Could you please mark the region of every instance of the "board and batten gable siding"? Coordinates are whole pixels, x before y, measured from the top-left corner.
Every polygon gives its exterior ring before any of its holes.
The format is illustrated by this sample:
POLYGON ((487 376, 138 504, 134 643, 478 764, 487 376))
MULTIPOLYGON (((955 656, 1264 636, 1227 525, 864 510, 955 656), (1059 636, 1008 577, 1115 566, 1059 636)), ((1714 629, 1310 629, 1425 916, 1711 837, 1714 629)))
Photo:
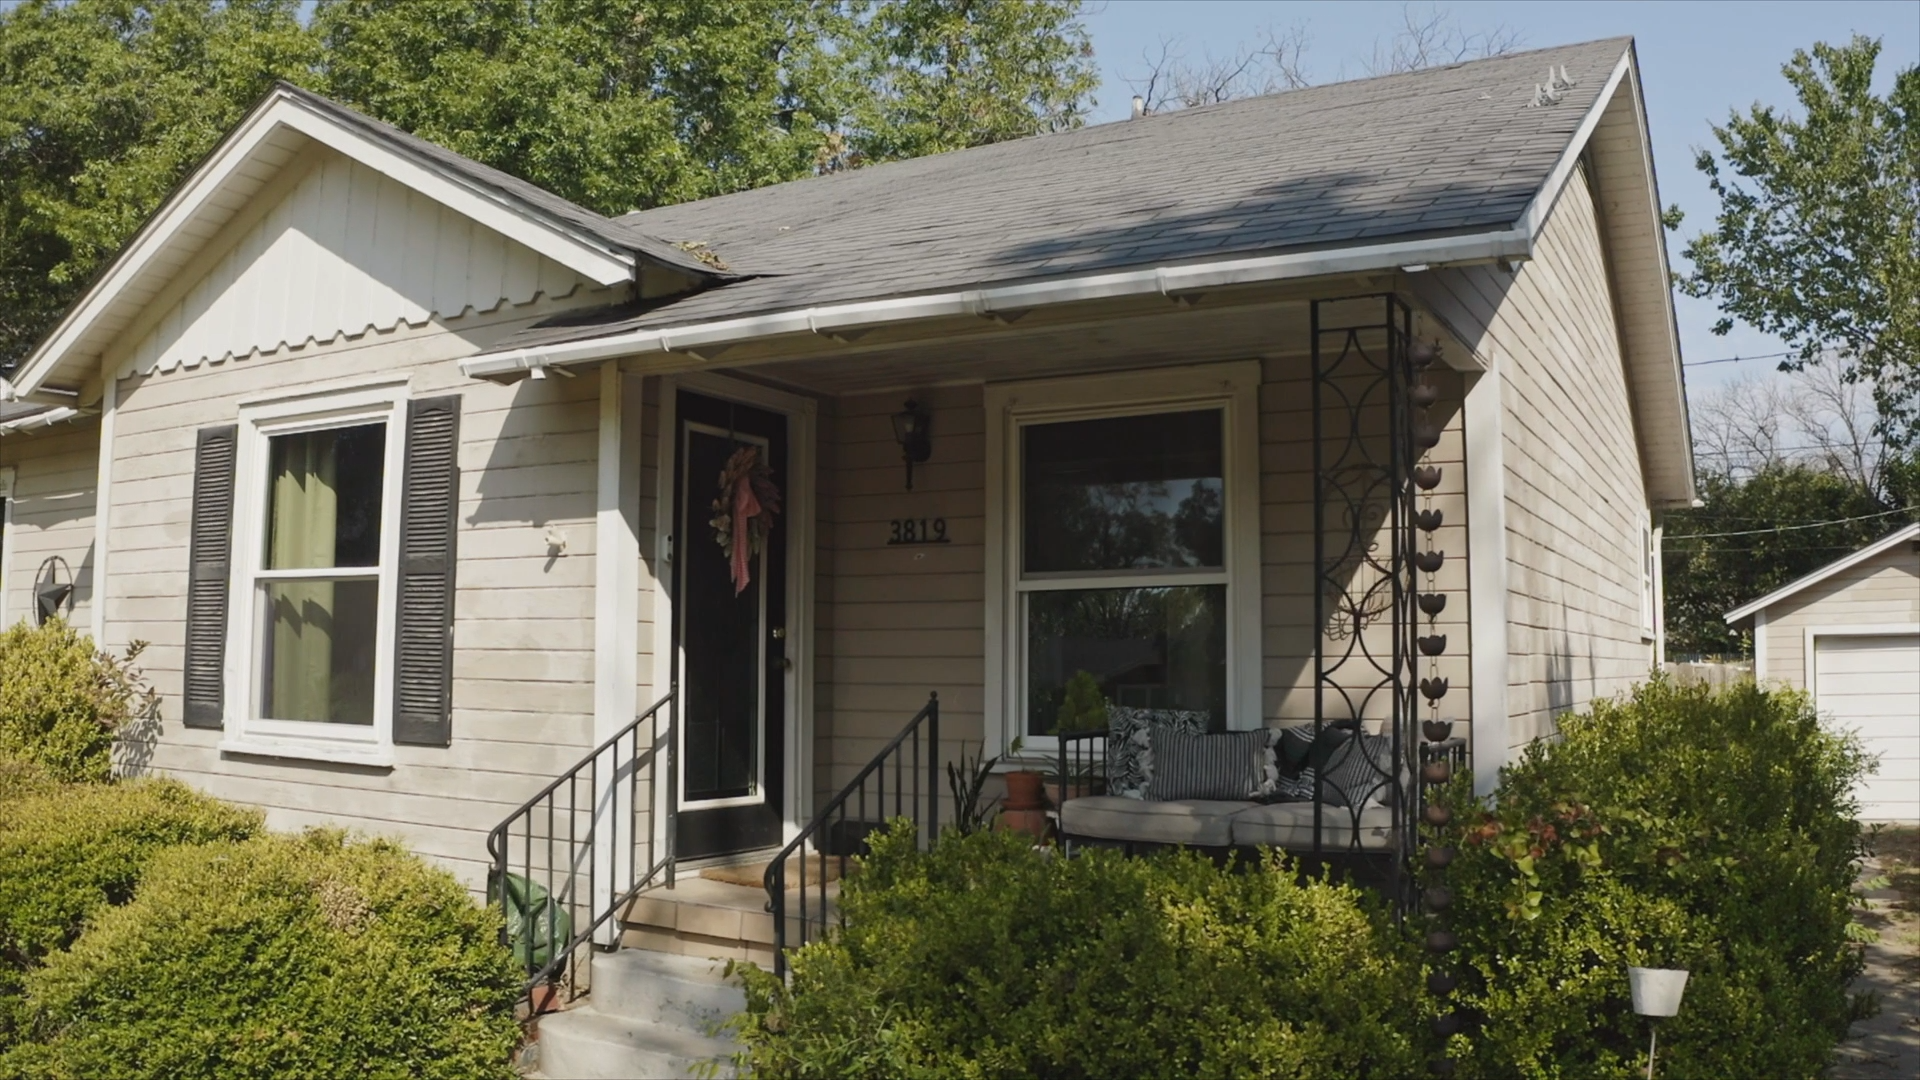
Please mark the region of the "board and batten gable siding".
POLYGON ((107 360, 119 372, 114 432, 105 636, 109 648, 138 637, 152 643, 142 663, 162 697, 163 726, 148 765, 223 798, 264 808, 272 828, 336 825, 398 838, 478 887, 485 877, 485 833, 525 798, 577 761, 594 743, 594 599, 600 379, 590 377, 526 380, 508 388, 465 378, 457 363, 542 316, 622 300, 625 291, 581 281, 430 203, 370 182, 361 201, 357 167, 329 157, 277 192, 281 200, 228 230, 229 251, 201 258, 205 282, 184 286, 167 311, 195 308, 196 318, 159 318, 107 360), (396 745, 394 768, 376 769, 218 751, 223 730, 183 729, 181 691, 195 436, 203 427, 236 422, 241 400, 365 377, 410 375, 412 397, 461 396, 450 747, 396 745), (315 238, 301 214, 330 204, 337 178, 356 194, 336 236, 315 238), (318 250, 331 283, 299 275, 285 258, 318 250), (408 252, 446 252, 427 289, 408 252), (276 317, 251 320, 239 302, 253 297, 269 307, 284 296, 276 317), (362 217, 367 206, 393 214, 362 217))
POLYGON ((53 571, 58 581, 74 583, 68 621, 84 631, 90 624, 94 602, 93 559, 100 422, 95 417, 0 437, 0 467, 14 471, 10 522, 3 549, 11 561, 3 569, 6 624, 33 618, 35 607, 33 594, 36 577, 49 560, 59 559, 53 571))
POLYGON ((1812 628, 1920 623, 1920 555, 1911 544, 1901 544, 1778 601, 1766 608, 1764 680, 1804 688, 1807 684, 1805 630, 1812 628))
POLYGON ((1607 262, 1586 171, 1576 170, 1542 230, 1533 258, 1512 274, 1491 266, 1438 271, 1422 284, 1423 294, 1477 352, 1493 360, 1502 383, 1509 647, 1509 739, 1512 749, 1555 731, 1555 716, 1621 692, 1647 677, 1653 661, 1653 641, 1642 625, 1642 517, 1648 505, 1607 262))

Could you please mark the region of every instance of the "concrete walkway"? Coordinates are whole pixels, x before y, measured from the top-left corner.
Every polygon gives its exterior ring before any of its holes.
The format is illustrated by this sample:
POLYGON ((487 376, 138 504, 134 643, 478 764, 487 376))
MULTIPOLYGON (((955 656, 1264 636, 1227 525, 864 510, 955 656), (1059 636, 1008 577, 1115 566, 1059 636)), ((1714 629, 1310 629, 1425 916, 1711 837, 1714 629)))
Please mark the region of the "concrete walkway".
POLYGON ((1830 1076, 1836 1080, 1912 1080, 1920 1075, 1920 831, 1909 828, 1883 838, 1878 857, 1868 862, 1863 877, 1889 877, 1892 884, 1869 892, 1870 910, 1861 920, 1880 934, 1880 940, 1866 948, 1866 969, 1856 982, 1855 990, 1872 990, 1881 1001, 1878 1016, 1854 1024, 1847 1039, 1837 1048, 1830 1076))

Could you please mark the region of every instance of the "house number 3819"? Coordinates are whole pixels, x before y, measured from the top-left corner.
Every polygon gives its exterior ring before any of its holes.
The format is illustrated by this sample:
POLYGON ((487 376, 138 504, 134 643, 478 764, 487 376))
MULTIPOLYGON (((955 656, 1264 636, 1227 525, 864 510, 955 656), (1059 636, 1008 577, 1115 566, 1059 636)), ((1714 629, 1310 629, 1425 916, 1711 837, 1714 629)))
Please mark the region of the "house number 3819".
POLYGON ((947 523, 944 518, 894 519, 890 521, 889 545, 948 543, 947 523))

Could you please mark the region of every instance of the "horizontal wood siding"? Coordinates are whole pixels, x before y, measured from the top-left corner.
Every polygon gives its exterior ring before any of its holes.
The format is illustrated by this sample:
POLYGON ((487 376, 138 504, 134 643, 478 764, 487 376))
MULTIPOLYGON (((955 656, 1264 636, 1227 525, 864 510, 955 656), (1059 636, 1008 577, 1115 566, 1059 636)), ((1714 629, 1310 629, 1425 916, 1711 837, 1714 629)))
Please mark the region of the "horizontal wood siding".
POLYGON ((115 546, 109 569, 106 636, 111 645, 137 637, 152 641, 145 667, 162 695, 163 727, 150 764, 218 796, 264 808, 273 828, 331 824, 400 838, 477 886, 484 879, 485 833, 527 796, 578 760, 593 743, 595 526, 598 413, 598 378, 527 380, 507 388, 462 377, 456 361, 540 313, 581 303, 585 290, 570 300, 364 336, 129 378, 120 382, 111 517, 115 546), (203 426, 236 421, 240 398, 304 384, 409 371, 414 396, 462 395, 451 747, 396 746, 396 768, 379 770, 221 753, 214 747, 224 732, 184 729, 178 721, 194 435, 203 426))
POLYGON ((1554 718, 1647 678, 1654 646, 1641 623, 1642 516, 1647 499, 1605 253, 1584 171, 1576 172, 1543 229, 1533 258, 1512 275, 1493 267, 1441 270, 1422 283, 1423 292, 1477 352, 1495 362, 1502 385, 1508 572, 1510 742, 1516 747, 1554 731, 1554 718))
POLYGON ((75 584, 69 621, 84 630, 89 624, 94 601, 93 552, 100 423, 95 418, 0 438, 0 467, 14 470, 11 523, 4 549, 12 555, 9 565, 0 566, 0 587, 5 593, 4 613, 7 624, 32 617, 34 610, 33 588, 36 577, 46 566, 56 580, 75 584))
POLYGON ((1920 623, 1920 552, 1904 543, 1766 608, 1765 680, 1805 688, 1805 629, 1812 627, 1920 623))

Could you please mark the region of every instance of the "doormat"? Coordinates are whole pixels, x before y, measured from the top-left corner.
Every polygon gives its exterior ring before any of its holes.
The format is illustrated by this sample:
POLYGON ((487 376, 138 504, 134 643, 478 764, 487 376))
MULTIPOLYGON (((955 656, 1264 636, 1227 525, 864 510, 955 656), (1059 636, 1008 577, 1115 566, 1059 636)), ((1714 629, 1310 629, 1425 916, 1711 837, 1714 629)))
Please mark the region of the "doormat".
MULTIPOLYGON (((736 885, 764 888, 766 872, 772 864, 771 858, 748 863, 708 867, 699 871, 702 878, 736 885)), ((816 853, 807 857, 810 864, 806 866, 806 885, 816 887, 822 880, 830 882, 841 877, 841 858, 816 853)), ((800 886, 801 856, 796 855, 788 858, 785 873, 785 885, 789 891, 800 886)))

